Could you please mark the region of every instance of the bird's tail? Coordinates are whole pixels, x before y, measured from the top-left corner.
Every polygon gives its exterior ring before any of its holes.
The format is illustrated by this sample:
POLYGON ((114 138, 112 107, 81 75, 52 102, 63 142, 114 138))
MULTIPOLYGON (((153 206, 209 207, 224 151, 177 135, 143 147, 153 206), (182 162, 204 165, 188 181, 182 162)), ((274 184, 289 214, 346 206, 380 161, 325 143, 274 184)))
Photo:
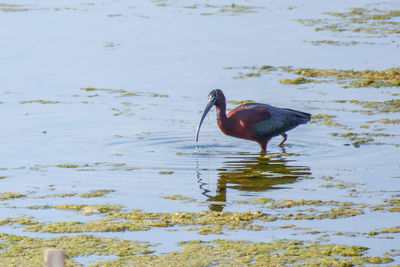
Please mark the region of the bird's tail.
POLYGON ((296 119, 296 120, 298 123, 299 124, 304 124, 311 120, 311 114, 295 110, 290 109, 286 109, 289 111, 293 114, 296 119))

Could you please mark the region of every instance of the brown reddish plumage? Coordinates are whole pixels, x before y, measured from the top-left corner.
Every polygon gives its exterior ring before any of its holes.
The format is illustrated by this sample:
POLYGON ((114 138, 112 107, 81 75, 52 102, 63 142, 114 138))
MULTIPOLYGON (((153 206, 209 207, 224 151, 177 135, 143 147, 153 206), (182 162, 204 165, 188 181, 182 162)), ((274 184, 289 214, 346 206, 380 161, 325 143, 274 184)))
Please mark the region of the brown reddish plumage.
POLYGON ((198 136, 202 122, 214 104, 217 110, 217 120, 219 127, 224 134, 235 137, 248 140, 255 141, 259 144, 263 152, 266 152, 266 147, 270 139, 281 134, 283 138, 279 145, 282 145, 286 140, 287 136, 285 132, 290 130, 301 124, 307 123, 310 119, 311 115, 306 113, 290 109, 279 108, 265 104, 253 103, 241 105, 232 110, 226 116, 226 100, 222 90, 216 89, 209 94, 209 102, 204 111, 196 133, 196 143, 198 140, 198 136))

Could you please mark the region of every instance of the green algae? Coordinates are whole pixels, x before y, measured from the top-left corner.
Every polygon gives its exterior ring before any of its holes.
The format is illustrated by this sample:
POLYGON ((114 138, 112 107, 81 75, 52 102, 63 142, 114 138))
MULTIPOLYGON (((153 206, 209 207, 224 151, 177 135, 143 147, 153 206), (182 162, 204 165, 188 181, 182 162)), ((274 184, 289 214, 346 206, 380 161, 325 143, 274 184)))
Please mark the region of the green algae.
POLYGON ((173 195, 171 195, 163 196, 164 199, 179 200, 185 202, 194 202, 197 200, 195 199, 190 197, 184 196, 177 194, 173 195))
POLYGON ((122 209, 122 205, 103 204, 105 205, 94 205, 74 204, 57 204, 59 205, 54 205, 54 208, 58 209, 69 210, 82 211, 89 210, 101 213, 105 213, 113 211, 119 211, 122 209))
MULTIPOLYGON (((111 42, 105 42, 104 44, 104 48, 111 49, 116 48, 114 47, 120 46, 120 44, 111 42)), ((117 16, 118 15, 113 15, 113 17, 117 16)), ((111 17, 110 15, 107 16, 111 17)))
POLYGON ((73 164, 60 164, 56 165, 56 167, 61 168, 75 168, 79 167, 79 165, 73 164))
MULTIPOLYGON (((364 108, 368 110, 367 113, 373 114, 374 113, 393 113, 400 112, 400 99, 390 99, 392 100, 380 101, 367 101, 353 100, 347 101, 350 103, 360 105, 364 108)), ((390 120, 382 120, 388 122, 386 123, 390 123, 390 120)), ((398 120, 394 120, 395 122, 398 120)))
POLYGON ((170 96, 167 94, 152 93, 151 94, 150 92, 150 96, 155 97, 166 98, 170 96))
POLYGON ((29 209, 49 209, 53 208, 52 206, 48 205, 33 205, 26 207, 29 209))
MULTIPOLYGON (((116 171, 120 170, 122 171, 139 170, 140 168, 126 166, 128 165, 124 162, 93 162, 91 163, 82 163, 78 164, 70 163, 66 163, 55 165, 55 166, 59 168, 72 169, 75 171, 96 171, 100 169, 101 168, 105 168, 110 167, 106 170, 112 171, 116 171), (125 167, 126 168, 121 168, 121 167, 125 167)), ((38 164, 38 167, 45 167, 43 166, 39 166, 38 164)))
POLYGON ((101 197, 112 192, 115 192, 115 190, 107 189, 100 189, 96 190, 91 190, 91 191, 87 193, 83 193, 79 194, 80 197, 87 198, 97 197, 101 197))
POLYGON ((81 88, 81 90, 90 91, 109 91, 112 89, 97 88, 91 87, 87 87, 85 88, 81 88))
POLYGON ((168 266, 172 265, 179 266, 266 266, 283 266, 287 265, 296 266, 345 266, 360 265, 368 263, 388 263, 394 261, 389 257, 369 257, 365 255, 368 248, 360 246, 349 246, 334 244, 307 243, 303 241, 282 240, 278 240, 270 242, 260 242, 236 241, 217 239, 218 240, 206 241, 192 240, 178 243, 182 246, 182 251, 176 251, 159 256, 146 255, 129 258, 122 258, 105 262, 97 263, 102 266, 124 265, 139 266, 145 265, 149 263, 156 266, 168 266))
POLYGON ((149 250, 150 245, 148 242, 130 241, 116 238, 96 237, 92 235, 80 235, 64 236, 48 239, 36 238, 0 233, 0 253, 1 263, 7 266, 43 266, 43 259, 44 251, 49 248, 55 248, 65 250, 67 257, 66 266, 82 266, 72 258, 79 256, 96 255, 115 255, 119 257, 123 257, 153 253, 153 250, 149 250))
POLYGON ((192 240, 178 242, 182 249, 157 255, 150 248, 151 244, 147 242, 131 241, 115 238, 98 237, 84 234, 44 239, 0 233, 0 256, 4 265, 11 266, 39 266, 43 265, 43 255, 46 248, 55 248, 65 250, 67 257, 66 266, 82 266, 73 259, 78 256, 101 255, 115 255, 115 259, 95 262, 92 266, 206 266, 264 266, 267 262, 269 266, 296 265, 307 266, 311 265, 320 266, 344 266, 361 265, 369 263, 378 264, 389 263, 394 260, 387 256, 377 256, 371 257, 366 255, 368 248, 363 246, 349 246, 337 244, 324 244, 316 242, 310 242, 295 240, 277 240, 269 242, 262 242, 236 241, 220 239, 208 241, 192 240))
POLYGON ((40 99, 38 100, 30 100, 20 101, 21 104, 38 103, 39 104, 55 104, 59 103, 58 101, 44 100, 40 99))
POLYGON ((271 198, 252 198, 250 201, 250 203, 256 204, 260 204, 265 205, 267 203, 273 202, 275 201, 271 198))
POLYGON ((279 80, 280 83, 285 84, 290 84, 295 85, 309 83, 313 82, 317 82, 316 80, 304 78, 305 77, 296 77, 298 78, 290 79, 283 79, 279 80))
POLYGON ((284 71, 289 72, 306 77, 334 77, 337 82, 344 79, 348 79, 348 86, 355 87, 381 87, 400 86, 400 80, 399 78, 400 68, 392 68, 384 70, 363 70, 359 71, 351 70, 324 69, 310 68, 282 68, 284 71))
MULTIPOLYGON (((46 224, 44 223, 33 225, 34 226, 25 227, 25 231, 37 232, 60 233, 72 233, 95 232, 115 232, 134 231, 138 231, 149 230, 150 228, 146 226, 142 225, 136 225, 127 221, 122 222, 118 222, 112 221, 108 219, 100 219, 96 220, 93 220, 85 223, 78 221, 58 222, 46 224)), ((89 214, 84 213, 84 215, 92 215, 91 211, 89 211, 89 214)))
MULTIPOLYGON (((102 96, 99 94, 104 93, 116 95, 116 97, 122 97, 126 98, 140 96, 145 96, 161 98, 167 98, 170 96, 167 94, 163 94, 155 92, 135 92, 129 91, 122 89, 99 88, 98 88, 92 87, 84 87, 86 88, 81 88, 79 89, 88 92, 95 92, 99 93, 94 96, 102 96)), ((85 97, 93 97, 93 95, 88 95, 85 97)), ((124 103, 125 105, 130 102, 125 101, 124 103)), ((114 43, 113 46, 107 46, 110 47, 115 47, 114 43)), ((136 104, 132 106, 137 106, 136 104)))
POLYGON ((170 175, 174 173, 174 171, 167 170, 165 171, 159 171, 158 173, 162 175, 170 175))
POLYGON ((186 212, 162 213, 156 213, 142 212, 138 210, 130 212, 124 212, 109 210, 105 210, 99 211, 99 207, 95 207, 84 205, 79 205, 73 206, 69 205, 65 206, 56 205, 55 208, 70 209, 75 209, 81 211, 88 211, 95 210, 106 216, 105 218, 90 221, 85 223, 76 221, 69 222, 41 223, 35 224, 24 228, 25 231, 59 233, 103 232, 143 231, 155 227, 190 226, 202 226, 198 231, 199 234, 216 233, 222 233, 222 229, 248 229, 261 230, 256 227, 251 228, 251 222, 258 220, 268 221, 268 215, 258 211, 254 212, 245 212, 241 213, 229 212, 222 212, 204 211, 196 213, 186 212))
MULTIPOLYGON (((219 14, 234 15, 254 13, 255 13, 259 10, 264 8, 260 6, 239 5, 234 3, 227 5, 219 5, 205 4, 201 6, 201 10, 207 9, 212 11, 209 11, 200 13, 200 15, 215 15, 219 14)), ((190 6, 184 6, 184 8, 196 9, 200 7, 199 5, 194 5, 190 6)))
POLYGON ((243 13, 256 13, 257 11, 257 9, 261 9, 264 7, 251 6, 243 5, 239 5, 232 3, 234 4, 224 6, 217 11, 220 13, 228 13, 232 14, 243 13))
POLYGON ((381 118, 383 119, 379 119, 371 121, 367 121, 367 123, 377 123, 375 122, 386 124, 400 124, 400 119, 389 119, 381 118))
MULTIPOLYGON (((377 88, 382 87, 400 87, 400 68, 391 68, 383 70, 358 70, 360 71, 353 70, 329 69, 307 68, 296 68, 289 66, 274 67, 268 66, 268 68, 264 66, 259 67, 255 66, 245 67, 240 69, 251 70, 250 72, 240 73, 233 78, 241 78, 241 79, 253 77, 258 77, 262 75, 267 75, 273 71, 279 71, 299 75, 299 77, 288 79, 281 79, 280 83, 295 85, 310 83, 319 83, 332 81, 340 84, 344 84, 344 87, 353 87, 357 88, 362 87, 373 87, 377 88), (330 78, 332 80, 326 80, 326 78, 330 78), (321 80, 321 78, 325 78, 325 80, 321 80)), ((224 69, 233 69, 231 66, 224 69)))
POLYGON ((56 194, 48 194, 36 197, 37 198, 47 198, 62 197, 62 198, 67 197, 72 197, 78 195, 75 193, 58 193, 56 194))
POLYGON ((393 195, 392 198, 384 201, 384 204, 378 204, 371 207, 371 210, 376 211, 382 210, 386 210, 390 212, 400 212, 400 199, 398 195, 393 195))
MULTIPOLYGON (((267 222, 279 220, 315 220, 345 218, 363 214, 367 205, 357 205, 351 202, 325 201, 317 200, 274 200, 267 198, 250 199, 247 203, 257 205, 264 205, 272 214, 265 213, 258 210, 253 212, 225 212, 211 211, 189 212, 157 213, 159 212, 143 212, 139 210, 125 211, 122 206, 116 205, 74 205, 70 204, 60 205, 55 205, 54 208, 59 209, 78 211, 85 215, 100 214, 103 218, 86 222, 68 222, 40 223, 25 228, 26 231, 60 233, 99 232, 141 231, 150 229, 154 227, 163 227, 167 228, 175 226, 186 226, 186 230, 196 230, 199 234, 216 233, 222 233, 227 230, 235 230, 244 229, 258 231, 265 228, 265 226, 254 224, 258 222, 267 222), (299 208, 301 207, 308 207, 304 210, 295 210, 292 208, 299 208), (320 211, 316 207, 323 207, 320 211)), ((185 202, 193 202, 196 200, 178 195, 165 196, 166 199, 172 199, 181 200, 185 202)), ((382 205, 382 209, 388 209, 393 208, 393 199, 382 205)))
POLYGON ((329 126, 336 127, 347 128, 346 126, 335 121, 334 118, 337 116, 325 114, 313 114, 309 123, 314 124, 324 125, 329 126))
POLYGON ((385 201, 387 206, 388 206, 387 210, 391 212, 400 212, 400 198, 392 198, 390 199, 386 201, 385 201))
POLYGON ((19 5, 2 4, 0 4, 0 10, 4 12, 23 12, 31 10, 31 9, 26 8, 18 7, 19 5))
POLYGON ((339 136, 347 139, 356 147, 360 147, 360 145, 372 144, 379 145, 384 143, 376 142, 375 141, 374 137, 394 137, 398 135, 383 133, 362 133, 352 132, 348 132, 346 133, 331 133, 332 136, 339 136))
POLYGON ((400 10, 382 10, 374 8, 373 9, 361 8, 354 8, 347 12, 325 12, 322 14, 330 16, 328 18, 316 19, 298 19, 297 21, 306 26, 314 27, 315 31, 349 32, 353 33, 363 33, 371 36, 384 37, 391 35, 396 35, 400 34, 400 22, 393 19, 400 16, 400 10))
POLYGON ((27 195, 16 192, 4 192, 0 193, 0 200, 6 200, 20 198, 27 197, 25 196, 27 195))
POLYGON ((140 168, 124 168, 124 171, 129 171, 140 170, 140 168))
POLYGON ((122 97, 137 96, 137 93, 131 92, 128 92, 121 94, 121 98, 122 97))
POLYGON ((9 218, 9 217, 0 220, 0 225, 11 225, 15 224, 24 225, 34 225, 38 224, 38 222, 33 220, 33 217, 31 216, 19 216, 21 217, 13 218, 9 218))
MULTIPOLYGON (((355 45, 360 43, 356 41, 351 41, 345 42, 341 41, 325 40, 319 40, 317 41, 310 41, 311 44, 315 45, 319 46, 317 45, 325 44, 335 46, 350 46, 355 45)), ((371 44, 373 43, 369 43, 365 42, 362 44, 371 44)))
POLYGON ((391 227, 379 229, 379 231, 377 232, 382 233, 400 233, 400 226, 394 226, 396 227, 391 227))
MULTIPOLYGON (((227 230, 242 230, 259 231, 265 229, 261 223, 279 220, 303 220, 343 218, 363 214, 363 209, 373 207, 349 202, 310 200, 303 199, 297 200, 262 198, 254 198, 246 201, 246 204, 262 205, 264 210, 270 210, 273 215, 259 211, 249 212, 216 212, 212 211, 159 213, 155 212, 143 212, 139 210, 125 210, 121 205, 77 205, 73 204, 55 205, 54 208, 59 209, 77 211, 87 215, 95 213, 100 214, 103 218, 86 222, 71 221, 65 222, 44 223, 25 216, 0 220, 0 225, 11 225, 18 224, 24 227, 24 231, 57 233, 113 232, 136 231, 145 231, 155 227, 170 228, 176 226, 185 226, 185 231, 197 231, 199 235, 222 234, 227 230), (292 209, 306 207, 306 210, 294 210, 292 209), (317 210, 318 206, 325 210, 317 210)), ((108 243, 99 240, 95 242, 102 250, 94 252, 94 245, 89 241, 88 248, 81 248, 80 254, 68 253, 77 240, 70 241, 60 246, 52 246, 46 245, 46 247, 55 247, 67 250, 68 260, 73 260, 73 255, 117 255, 116 259, 96 263, 92 266, 101 266, 159 264, 171 262, 175 265, 188 256, 200 264, 206 264, 210 259, 214 265, 250 264, 256 266, 263 266, 267 262, 273 265, 287 264, 294 265, 361 265, 369 263, 375 264, 388 263, 392 261, 389 254, 381 257, 370 257, 365 254, 368 248, 357 246, 346 246, 335 244, 306 243, 302 241, 290 241, 282 240, 256 243, 241 241, 229 241, 225 240, 180 242, 183 250, 156 255, 149 251, 147 242, 144 248, 145 252, 125 254, 125 248, 121 245, 121 251, 116 251, 116 246, 110 250, 108 243), (193 250, 192 246, 200 246, 193 250)), ((386 200, 377 210, 388 210, 400 204, 398 195, 394 195, 391 199, 386 200)), ((400 228, 398 226, 371 231, 370 236, 388 233, 398 233, 400 228)), ((32 257, 43 253, 44 246, 39 245, 53 239, 32 239, 35 248, 43 248, 32 253, 32 257)), ((186 200, 187 197, 179 195, 165 196, 166 199, 186 200)), ((24 259, 9 254, 6 260, 13 260, 17 264, 24 259)), ((295 225, 291 224, 281 225, 280 229, 296 229, 295 225)), ((0 236, 0 257, 4 250, 1 242, 5 242, 3 236, 0 236)), ((91 235, 79 235, 79 240, 92 239, 91 235)), ((22 243, 6 244, 7 249, 22 243)), ((21 241, 26 237, 12 237, 21 241)), ((58 238, 74 238, 68 236, 58 238)), ((137 241, 129 241, 138 245, 137 241)))
MULTIPOLYGON (((322 187, 331 188, 347 189, 351 188, 349 191, 349 196, 354 196, 354 195, 357 191, 354 189, 355 187, 360 185, 360 183, 354 183, 343 180, 338 180, 331 176, 323 176, 319 179, 326 181, 327 183, 323 185, 322 186, 322 187)), ((365 207, 365 205, 361 204, 360 203, 360 207, 365 207)))
POLYGON ((0 7, 16 7, 20 6, 20 5, 5 3, 0 3, 0 7))
MULTIPOLYGON (((194 3, 194 4, 179 6, 174 5, 177 8, 181 8, 186 10, 190 10, 190 15, 197 14, 202 16, 219 15, 227 15, 234 16, 242 14, 248 14, 255 13, 264 8, 265 7, 259 6, 253 6, 233 3, 231 4, 222 5, 208 4, 210 3, 204 4, 200 4, 194 3)), ((171 3, 159 2, 155 5, 162 7, 171 6, 171 3)))

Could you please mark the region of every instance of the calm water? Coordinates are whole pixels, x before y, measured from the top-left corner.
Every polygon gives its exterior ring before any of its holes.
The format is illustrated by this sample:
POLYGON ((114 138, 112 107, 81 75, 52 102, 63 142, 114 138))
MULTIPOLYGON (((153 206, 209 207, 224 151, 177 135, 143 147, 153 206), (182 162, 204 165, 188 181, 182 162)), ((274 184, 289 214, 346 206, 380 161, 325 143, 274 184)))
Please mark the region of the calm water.
MULTIPOLYGON (((214 210, 236 211, 257 210, 259 206, 234 203, 254 198, 335 200, 371 204, 381 204, 393 195, 400 193, 399 124, 381 125, 385 132, 396 136, 375 138, 386 144, 353 146, 348 139, 331 136, 333 132, 345 132, 350 130, 316 124, 303 125, 290 132, 284 149, 276 146, 280 138, 271 140, 267 151, 276 156, 270 159, 260 156, 258 144, 225 136, 218 129, 213 111, 203 124, 198 147, 194 141, 195 131, 210 90, 221 87, 228 100, 253 100, 312 113, 325 113, 336 116, 335 120, 361 133, 374 130, 358 128, 367 121, 383 118, 398 119, 398 112, 368 115, 350 110, 363 108, 354 104, 333 102, 337 100, 383 101, 398 98, 399 88, 345 88, 334 82, 316 84, 288 85, 279 83, 279 79, 295 77, 289 73, 276 72, 256 78, 234 79, 243 66, 263 65, 347 69, 384 69, 397 67, 400 60, 398 35, 384 37, 343 34, 326 31, 318 32, 299 23, 297 19, 325 17, 322 12, 342 12, 354 7, 396 9, 396 2, 356 1, 245 1, 237 4, 252 6, 251 13, 221 12, 219 8, 183 1, 105 1, 101 2, 75 1, 38 1, 12 1, 15 10, 9 11, 5 3, 0 3, 0 107, 2 115, 0 166, 0 192, 16 192, 27 194, 26 198, 0 201, 1 218, 29 215, 46 222, 65 220, 87 220, 86 216, 67 211, 26 209, 31 205, 67 203, 92 204, 121 204, 127 207, 160 212, 214 210), (34 198, 41 195, 72 192, 81 193, 95 189, 112 189, 116 191, 101 198, 34 198), (313 45, 309 40, 355 41, 374 43, 347 46, 313 45), (175 193, 194 198, 197 202, 187 203, 162 198, 175 193), (323 178, 329 176, 348 185, 344 188, 329 185, 323 178), (77 164, 80 168, 58 168, 58 164, 77 164), (159 171, 173 171, 171 175, 161 175, 159 171), (351 188, 357 191, 352 197, 349 193, 351 188), (84 90, 91 86, 98 90, 84 90), (196 9, 186 7, 197 4, 196 9)), ((297 226, 309 227, 328 234, 326 241, 371 247, 369 255, 378 255, 400 246, 398 233, 393 239, 372 238, 362 234, 381 228, 399 225, 400 217, 398 213, 367 211, 364 215, 332 220, 294 221, 297 226), (351 233, 347 235, 332 235, 336 232, 351 233)), ((189 231, 169 232, 164 229, 154 229, 146 232, 108 233, 103 235, 162 243, 155 249, 159 252, 173 251, 177 241, 195 239, 215 239, 218 235, 201 236, 189 231)), ((270 229, 262 232, 240 231, 229 232, 224 238, 264 241, 286 238, 316 240, 322 236, 300 231, 275 228, 292 221, 275 221, 267 224, 270 229)), ((0 227, 1 232, 47 237, 51 235, 23 232, 20 228, 0 227)), ((210 5, 231 5, 231 2, 209 1, 210 5)))

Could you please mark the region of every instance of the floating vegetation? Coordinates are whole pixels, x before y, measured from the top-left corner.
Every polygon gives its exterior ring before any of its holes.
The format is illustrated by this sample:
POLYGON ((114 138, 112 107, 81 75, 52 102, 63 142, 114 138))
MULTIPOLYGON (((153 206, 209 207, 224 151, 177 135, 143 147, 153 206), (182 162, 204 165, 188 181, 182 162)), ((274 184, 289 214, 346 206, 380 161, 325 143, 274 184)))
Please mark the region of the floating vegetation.
MULTIPOLYGON (((127 166, 127 164, 123 162, 114 162, 116 163, 108 162, 94 162, 90 163, 82 163, 78 164, 72 163, 64 163, 56 165, 54 166, 58 168, 69 169, 76 171, 97 171, 101 169, 105 169, 109 171, 127 171, 140 170, 140 168, 127 166)), ((32 170, 43 170, 41 169, 48 166, 46 166, 36 165, 35 169, 31 168, 29 169, 32 170)))
POLYGON ((174 173, 174 171, 167 170, 165 171, 159 171, 158 173, 162 175, 170 175, 174 173))
POLYGON ((121 14, 108 14, 107 17, 120 17, 123 15, 121 14))
MULTIPOLYGON (((400 87, 400 68, 392 68, 384 70, 362 70, 358 71, 352 70, 328 69, 306 68, 295 68, 290 66, 274 67, 264 65, 260 67, 253 66, 251 67, 243 67, 238 69, 250 70, 250 72, 240 73, 236 76, 233 77, 242 79, 252 77, 259 77, 264 74, 266 75, 273 71, 280 71, 294 74, 300 76, 292 79, 280 79, 281 83, 297 85, 307 83, 336 82, 336 83, 343 84, 345 88, 350 87, 373 87, 377 88, 382 87, 393 87, 391 86, 400 87), (331 78, 330 80, 326 80, 326 78, 331 78)), ((233 69, 233 67, 227 67, 224 69, 233 69)))
MULTIPOLYGON (((354 188, 360 185, 360 183, 354 183, 343 180, 338 180, 331 176, 323 176, 322 175, 321 180, 328 182, 325 184, 321 186, 323 187, 330 188, 335 187, 333 188, 346 189, 353 188, 349 190, 350 196, 354 196, 356 192, 354 188)), ((359 206, 365 207, 365 205, 363 204, 359 206)))
MULTIPOLYGON (((324 40, 320 40, 318 41, 310 41, 310 43, 314 45, 318 45, 325 44, 335 46, 350 46, 354 45, 359 44, 359 42, 353 41, 346 42, 340 41, 324 40)), ((365 42, 362 44, 372 44, 374 43, 369 43, 365 42)))
POLYGON ((282 68, 282 70, 306 77, 334 77, 337 81, 341 81, 348 78, 348 85, 354 87, 365 87, 400 86, 400 68, 393 68, 380 71, 376 70, 364 70, 360 71, 348 70, 326 69, 306 68, 297 68, 285 67, 287 68, 282 68))
POLYGON ((220 13, 227 13, 232 15, 240 13, 256 13, 258 9, 262 9, 263 7, 252 6, 244 5, 237 5, 233 3, 234 4, 222 6, 221 7, 209 5, 207 4, 204 6, 211 8, 219 8, 218 11, 220 13))
POLYGON ((318 82, 316 80, 304 78, 305 77, 298 77, 294 79, 283 79, 279 80, 280 83, 287 84, 295 84, 293 85, 302 84, 314 82, 318 82))
MULTIPOLYGON (((210 229, 218 228, 221 234, 223 229, 247 229, 252 222, 256 220, 267 221, 271 219, 267 215, 258 211, 254 212, 216 212, 212 211, 190 212, 156 213, 142 212, 138 210, 130 212, 115 211, 121 207, 106 207, 102 210, 102 205, 97 205, 97 207, 86 205, 63 205, 65 206, 56 205, 55 208, 68 209, 72 209, 80 211, 86 215, 92 214, 84 211, 97 211, 101 214, 104 214, 105 218, 100 219, 87 222, 79 222, 75 221, 48 223, 50 224, 40 223, 25 227, 24 231, 59 233, 101 232, 139 231, 148 230, 153 227, 191 226, 206 226, 199 230, 200 234, 214 233, 216 232, 210 229)), ((192 230, 197 228, 189 228, 185 230, 192 230)))
POLYGON ((119 98, 120 97, 124 97, 141 96, 146 96, 155 97, 166 98, 170 96, 167 94, 162 94, 154 92, 137 92, 127 91, 123 89, 119 89, 99 88, 91 87, 87 87, 85 88, 81 88, 81 90, 89 92, 95 92, 93 91, 102 92, 106 92, 112 94, 117 94, 119 98))
POLYGON ((124 171, 129 171, 140 170, 140 168, 124 168, 124 171))
POLYGON ((362 33, 373 36, 384 37, 388 35, 396 35, 400 34, 400 22, 392 19, 400 16, 400 10, 385 10, 361 8, 354 8, 347 12, 325 12, 322 14, 330 16, 328 18, 318 19, 298 19, 299 22, 306 26, 314 27, 315 31, 324 31, 341 32, 362 33))
POLYGON ((2 265, 7 266, 44 266, 43 257, 44 251, 49 248, 56 248, 65 250, 67 257, 66 266, 82 266, 72 258, 79 256, 98 255, 115 255, 121 258, 152 253, 155 251, 149 249, 150 245, 148 242, 131 241, 116 238, 98 237, 91 235, 78 235, 64 236, 46 239, 6 234, 0 232, 0 256, 2 265))
POLYGON ((377 123, 390 124, 400 124, 400 119, 388 119, 382 118, 384 119, 380 119, 371 121, 367 121, 367 123, 375 123, 379 122, 377 123))
POLYGON ((59 103, 58 101, 54 101, 46 100, 38 99, 40 100, 30 100, 20 101, 21 104, 35 103, 44 104, 55 104, 59 103))
POLYGON ((34 218, 32 216, 26 217, 28 216, 22 216, 20 217, 14 218, 10 218, 8 217, 4 219, 0 220, 0 225, 13 225, 14 223, 16 224, 29 226, 30 225, 35 225, 39 222, 31 220, 34 218))
POLYGON ((151 93, 149 95, 153 97, 159 97, 166 98, 170 96, 167 94, 152 93, 151 93))
POLYGON ((317 124, 335 127, 338 127, 347 128, 346 126, 335 121, 334 118, 337 116, 325 114, 313 114, 309 123, 313 124, 317 124))
MULTIPOLYGON (((31 238, 0 233, 0 257, 8 256, 4 259, 16 265, 24 262, 30 257, 32 262, 41 259, 45 248, 54 247, 65 250, 68 258, 67 264, 74 264, 74 257, 80 255, 117 255, 116 259, 98 262, 93 266, 114 266, 119 264, 140 265, 149 263, 153 264, 172 262, 176 264, 185 259, 187 264, 188 257, 193 260, 193 264, 220 264, 226 261, 229 265, 236 264, 260 263, 278 264, 309 264, 346 265, 371 263, 376 264, 393 262, 390 255, 380 257, 376 256, 371 257, 366 255, 367 248, 359 246, 346 246, 338 244, 321 244, 313 242, 278 240, 271 242, 257 242, 217 240, 211 241, 200 241, 196 240, 179 242, 183 251, 175 251, 159 255, 154 255, 148 242, 128 241, 120 239, 96 237, 86 234, 59 237, 49 239, 31 238), (20 255, 21 248, 24 252, 24 257, 20 255)), ((136 231, 145 231, 155 227, 170 228, 176 226, 185 226, 184 231, 197 231, 199 235, 216 234, 222 234, 227 230, 237 230, 242 229, 254 231, 259 231, 266 228, 262 224, 278 220, 299 220, 330 219, 341 218, 363 214, 363 210, 368 208, 372 211, 388 210, 394 212, 400 212, 400 201, 396 194, 392 198, 379 205, 374 206, 349 202, 310 200, 290 200, 286 199, 276 200, 269 198, 254 198, 242 203, 247 204, 262 205, 264 210, 269 210, 270 214, 259 211, 247 212, 217 212, 213 211, 161 213, 153 212, 144 212, 140 210, 127 210, 119 205, 89 205, 67 204, 48 206, 31 206, 32 209, 45 209, 52 208, 77 211, 85 215, 98 214, 104 218, 85 222, 73 221, 45 223, 37 221, 31 216, 22 216, 14 218, 7 218, 0 220, 0 225, 18 225, 23 226, 24 231, 58 233, 113 232, 136 231)), ((372 236, 380 234, 400 232, 399 226, 372 231, 367 235, 372 236)), ((163 196, 163 198, 192 202, 197 200, 180 195, 163 196)), ((286 224, 279 228, 284 229, 288 228, 302 230, 293 224, 286 224)))
POLYGON ((164 199, 179 200, 183 201, 184 202, 194 202, 197 200, 195 199, 190 197, 184 196, 177 194, 175 195, 163 196, 164 199))
POLYGON ((61 168, 75 168, 79 167, 79 165, 73 164, 60 164, 56 165, 56 167, 61 168))
POLYGON ((265 7, 259 6, 241 5, 233 3, 232 4, 224 5, 201 4, 197 4, 182 6, 182 8, 189 9, 193 11, 198 10, 200 15, 214 15, 223 14, 235 16, 234 15, 244 14, 255 13, 264 8, 265 7))
MULTIPOLYGON (((392 100, 382 101, 367 101, 353 100, 347 101, 354 104, 361 105, 363 108, 371 110, 366 113, 387 113, 391 112, 393 113, 400 112, 400 99, 390 99, 392 100)), ((382 120, 379 122, 394 123, 389 121, 391 120, 382 120)), ((398 120, 394 120, 395 123, 398 120)))
MULTIPOLYGON (((112 42, 105 42, 104 45, 104 47, 111 50, 118 46, 120 46, 120 44, 112 42)), ((110 16, 109 14, 108 16, 110 16)))
POLYGON ((349 132, 345 133, 331 133, 332 136, 339 136, 350 140, 355 147, 360 147, 360 145, 367 144, 371 144, 373 143, 378 145, 383 143, 375 142, 374 143, 375 139, 372 137, 393 137, 397 136, 393 134, 379 133, 364 133, 349 132))
POLYGON ((215 266, 234 265, 240 266, 251 265, 260 266, 266 263, 273 266, 290 265, 344 266, 362 265, 369 263, 378 264, 389 263, 394 260, 387 256, 366 256, 367 247, 359 246, 349 246, 337 244, 323 244, 316 242, 308 242, 296 240, 278 240, 267 242, 236 241, 219 239, 210 241, 191 240, 178 242, 182 250, 157 255, 150 249, 151 245, 147 242, 133 241, 115 238, 98 237, 84 234, 44 239, 0 233, 0 257, 2 257, 2 263, 11 266, 35 265, 39 266, 43 265, 43 252, 47 248, 65 249, 67 257, 67 266, 79 266, 74 258, 78 256, 101 255, 114 255, 118 257, 110 260, 96 262, 93 266, 145 266, 149 265, 164 266, 215 266))
MULTIPOLYGON (((243 204, 263 205, 263 210, 267 209, 271 213, 265 213, 260 211, 234 212, 203 211, 197 212, 174 212, 170 213, 146 212, 137 209, 133 210, 125 210, 119 205, 88 205, 66 204, 54 205, 52 208, 77 211, 85 215, 100 214, 103 218, 86 222, 71 221, 65 222, 40 223, 30 218, 31 222, 25 224, 25 231, 61 233, 100 232, 143 231, 156 227, 186 226, 185 230, 191 231, 196 230, 199 234, 222 233, 227 230, 235 230, 244 229, 256 231, 264 229, 263 223, 279 220, 315 220, 345 218, 364 214, 364 209, 369 208, 373 211, 386 210, 393 212, 400 210, 400 203, 397 198, 391 199, 378 206, 372 206, 365 204, 356 204, 352 202, 347 202, 312 200, 275 200, 268 198, 255 198, 238 204, 243 204)), ((180 200, 186 202, 194 202, 194 199, 179 195, 162 197, 168 199, 180 200)), ((12 223, 18 223, 17 219, 12 223)))
POLYGON ((37 198, 47 198, 60 197, 64 198, 65 197, 72 197, 78 195, 75 193, 59 193, 57 194, 49 194, 36 197, 37 198))
POLYGON ((391 212, 400 212, 400 198, 392 198, 386 201, 384 202, 386 202, 386 206, 388 206, 387 210, 391 212))
POLYGON ((400 226, 397 226, 393 227, 385 228, 379 229, 378 233, 379 232, 380 233, 400 233, 400 226))
POLYGON ((0 3, 0 10, 4 12, 23 12, 31 10, 27 8, 26 8, 21 5, 12 4, 4 3, 0 3))
POLYGON ((4 192, 0 193, 0 200, 6 200, 18 198, 22 198, 26 196, 27 195, 16 192, 4 192))
POLYGON ((112 192, 115 192, 115 190, 105 189, 100 189, 96 190, 91 190, 91 191, 87 193, 83 193, 79 194, 80 197, 87 198, 97 197, 101 197, 112 192))

